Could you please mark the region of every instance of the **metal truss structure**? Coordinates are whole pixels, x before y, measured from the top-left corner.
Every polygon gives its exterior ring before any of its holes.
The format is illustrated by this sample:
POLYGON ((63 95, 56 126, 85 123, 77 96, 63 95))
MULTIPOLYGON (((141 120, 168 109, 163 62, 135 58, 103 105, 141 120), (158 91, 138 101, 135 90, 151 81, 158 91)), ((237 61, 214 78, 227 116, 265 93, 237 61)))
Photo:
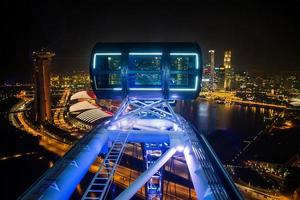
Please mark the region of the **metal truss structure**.
POLYGON ((176 152, 183 152, 188 167, 190 176, 198 199, 242 199, 242 197, 210 146, 202 135, 185 120, 174 112, 167 100, 163 99, 151 100, 152 101, 126 98, 123 102, 113 118, 100 125, 84 138, 23 195, 21 199, 25 199, 33 197, 38 197, 38 199, 62 199, 69 198, 78 183, 85 174, 92 163, 97 157, 99 153, 103 153, 106 146, 110 148, 100 166, 98 171, 94 176, 83 196, 82 199, 105 199, 111 185, 113 176, 122 156, 125 147, 127 142, 138 143, 142 143, 146 145, 156 144, 159 151, 144 151, 144 156, 146 164, 145 171, 127 188, 116 197, 117 200, 131 199, 141 187, 146 186, 146 191, 147 199, 157 198, 162 199, 162 190, 161 186, 163 180, 161 168, 176 152), (158 181, 153 187, 153 182, 155 177, 158 181), (165 150, 159 149, 162 145, 165 150), (71 180, 70 177, 79 177, 71 180))

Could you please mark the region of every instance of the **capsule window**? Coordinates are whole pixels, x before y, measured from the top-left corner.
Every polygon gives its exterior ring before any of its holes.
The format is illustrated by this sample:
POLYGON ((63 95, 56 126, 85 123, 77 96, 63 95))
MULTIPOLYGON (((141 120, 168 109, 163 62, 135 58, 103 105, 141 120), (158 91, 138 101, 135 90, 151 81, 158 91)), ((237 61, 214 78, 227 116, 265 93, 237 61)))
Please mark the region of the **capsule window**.
POLYGON ((122 87, 122 83, 121 68, 122 68, 121 61, 121 53, 96 53, 94 56, 94 64, 93 68, 95 76, 94 75, 94 80, 96 87, 96 88, 107 89, 113 89, 117 87, 122 87))
POLYGON ((128 81, 129 89, 132 90, 146 88, 152 89, 159 88, 161 89, 162 85, 162 77, 161 73, 162 65, 161 61, 162 57, 160 53, 155 54, 139 53, 130 53, 129 56, 128 69, 129 67, 128 74, 128 81))
POLYGON ((170 71, 169 86, 170 90, 197 90, 198 80, 198 72, 199 68, 198 63, 199 63, 198 58, 198 54, 194 53, 170 53, 170 71))

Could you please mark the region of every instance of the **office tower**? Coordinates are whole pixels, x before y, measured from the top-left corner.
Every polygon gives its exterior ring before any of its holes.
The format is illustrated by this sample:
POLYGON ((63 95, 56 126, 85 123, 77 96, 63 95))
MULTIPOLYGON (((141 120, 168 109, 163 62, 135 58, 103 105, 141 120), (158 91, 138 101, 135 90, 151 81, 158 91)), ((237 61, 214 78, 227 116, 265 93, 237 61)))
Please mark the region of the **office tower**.
POLYGON ((209 50, 209 55, 208 60, 209 58, 208 62, 210 66, 210 71, 209 80, 210 78, 209 84, 210 90, 214 90, 215 88, 214 84, 215 82, 215 69, 214 71, 215 67, 215 51, 213 50, 209 50))
POLYGON ((44 49, 41 50, 37 52, 33 52, 32 57, 33 57, 34 71, 35 93, 34 105, 33 110, 33 116, 35 121, 41 123, 45 123, 50 122, 52 118, 51 115, 51 107, 50 84, 50 73, 49 69, 52 59, 55 55, 54 53, 44 49))
POLYGON ((231 67, 231 51, 225 51, 224 58, 224 65, 225 69, 230 69, 231 67))
POLYGON ((202 80, 202 84, 203 90, 201 91, 213 91, 215 88, 214 84, 215 82, 215 69, 214 71, 215 65, 215 51, 213 50, 209 50, 208 53, 208 58, 207 65, 206 63, 203 67, 202 80))
POLYGON ((215 89, 220 90, 224 90, 225 74, 225 67, 222 65, 218 67, 216 66, 214 70, 215 72, 215 79, 214 81, 215 85, 215 89))
POLYGON ((207 64, 203 66, 202 79, 202 91, 205 92, 210 91, 211 89, 211 67, 209 63, 207 63, 207 64))
POLYGON ((231 64, 231 55, 232 55, 231 51, 227 50, 229 51, 225 51, 224 58, 225 77, 224 84, 224 89, 226 90, 230 90, 231 88, 231 83, 233 76, 233 70, 231 64))

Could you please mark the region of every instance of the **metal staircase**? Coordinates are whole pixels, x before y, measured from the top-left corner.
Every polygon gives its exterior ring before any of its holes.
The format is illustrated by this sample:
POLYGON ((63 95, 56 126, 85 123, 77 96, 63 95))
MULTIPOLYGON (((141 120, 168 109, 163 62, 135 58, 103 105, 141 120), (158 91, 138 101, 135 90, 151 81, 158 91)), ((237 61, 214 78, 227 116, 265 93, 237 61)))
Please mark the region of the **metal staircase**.
POLYGON ((123 151, 126 145, 127 140, 129 135, 128 131, 127 134, 121 133, 118 134, 108 153, 107 154, 98 171, 94 176, 90 184, 82 197, 82 200, 89 200, 96 199, 100 200, 105 199, 107 194, 108 194, 109 188, 112 182, 112 179, 115 172, 116 168, 120 161, 122 156, 123 151))

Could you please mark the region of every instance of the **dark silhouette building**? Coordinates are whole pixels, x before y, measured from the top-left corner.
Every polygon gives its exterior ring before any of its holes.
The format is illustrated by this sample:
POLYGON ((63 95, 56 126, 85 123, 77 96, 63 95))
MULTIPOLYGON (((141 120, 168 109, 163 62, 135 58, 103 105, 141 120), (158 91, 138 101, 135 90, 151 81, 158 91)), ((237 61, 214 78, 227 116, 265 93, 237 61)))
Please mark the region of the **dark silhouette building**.
POLYGON ((49 68, 51 64, 52 58, 56 55, 48 50, 43 49, 37 52, 33 52, 34 75, 35 89, 35 95, 33 111, 33 116, 35 121, 41 123, 45 123, 50 122, 52 118, 51 113, 51 107, 50 84, 50 72, 49 68))

